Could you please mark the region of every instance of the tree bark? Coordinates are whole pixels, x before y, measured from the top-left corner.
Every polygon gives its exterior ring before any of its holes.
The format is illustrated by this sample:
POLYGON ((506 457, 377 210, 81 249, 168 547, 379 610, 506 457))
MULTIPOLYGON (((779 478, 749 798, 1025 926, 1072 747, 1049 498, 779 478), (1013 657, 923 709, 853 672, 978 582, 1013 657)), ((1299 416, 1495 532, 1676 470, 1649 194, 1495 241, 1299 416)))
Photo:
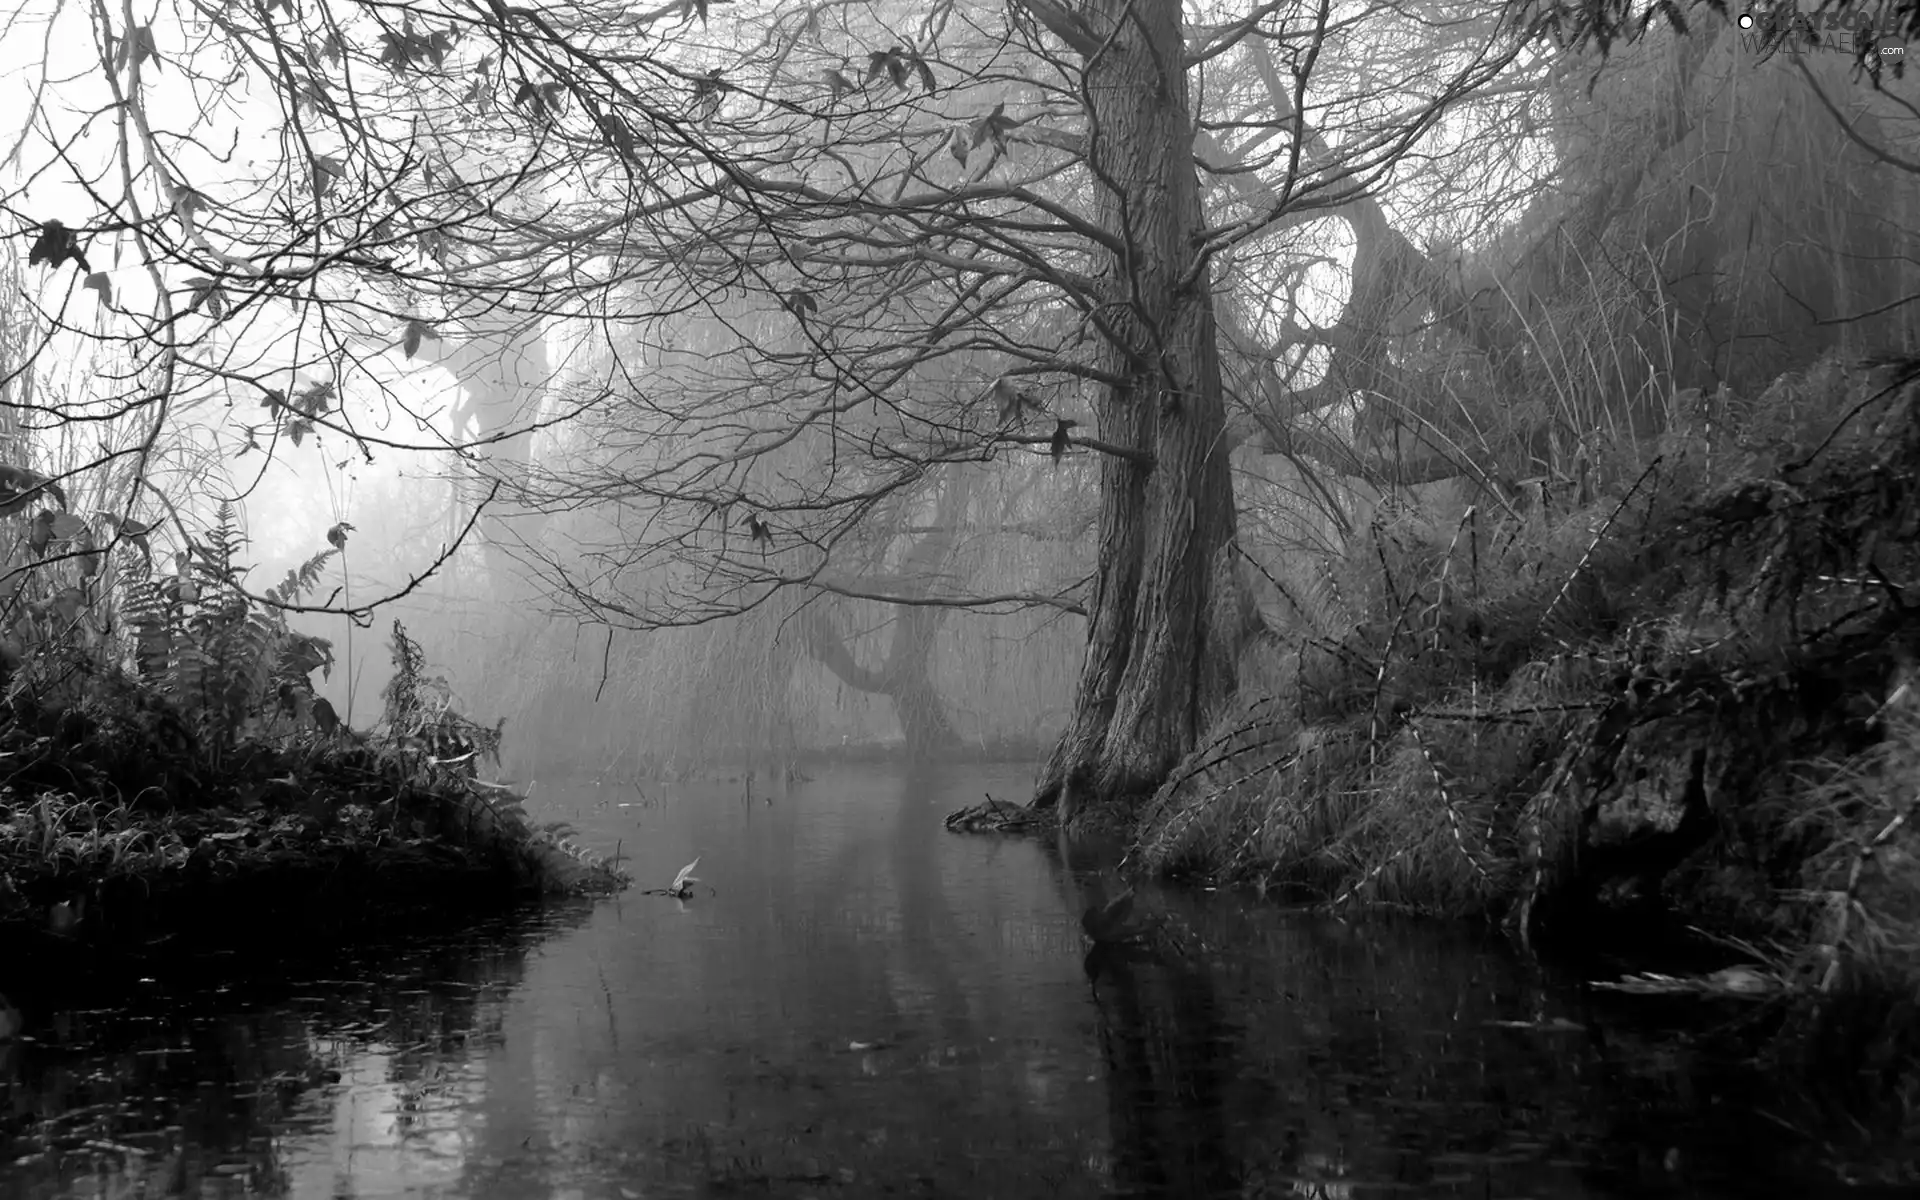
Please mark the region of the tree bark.
POLYGON ((1106 318, 1122 333, 1103 347, 1101 369, 1126 383, 1109 387, 1094 403, 1099 438, 1152 455, 1152 465, 1110 456, 1101 465, 1098 564, 1089 603, 1089 639, 1073 715, 1037 786, 1035 805, 1059 804, 1064 817, 1077 799, 1136 797, 1151 793, 1196 742, 1208 719, 1234 688, 1239 616, 1229 558, 1235 523, 1209 271, 1194 260, 1202 223, 1178 0, 1094 0, 1071 17, 1078 39, 1063 33, 1051 5, 1029 9, 1071 45, 1098 42, 1087 54, 1088 156, 1094 174, 1098 225, 1125 249, 1109 255, 1106 318))

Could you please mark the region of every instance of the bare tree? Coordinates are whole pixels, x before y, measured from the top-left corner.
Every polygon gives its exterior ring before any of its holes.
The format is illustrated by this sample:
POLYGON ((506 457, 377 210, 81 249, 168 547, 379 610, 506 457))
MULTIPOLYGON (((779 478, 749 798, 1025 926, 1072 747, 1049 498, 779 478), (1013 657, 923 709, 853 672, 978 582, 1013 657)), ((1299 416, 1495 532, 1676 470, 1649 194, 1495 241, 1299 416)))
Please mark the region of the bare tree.
POLYGON ((46 310, 62 336, 97 337, 83 305, 103 307, 135 363, 125 394, 157 432, 205 397, 247 398, 265 415, 211 434, 272 448, 323 432, 364 454, 419 447, 523 447, 533 427, 560 423, 563 454, 505 474, 514 501, 543 519, 519 551, 568 609, 601 622, 645 628, 725 619, 795 587, 911 606, 1049 606, 1086 613, 1089 642, 1073 715, 1036 796, 1137 795, 1156 787, 1231 693, 1248 618, 1235 573, 1229 378, 1266 379, 1302 325, 1254 320, 1255 293, 1287 277, 1285 235, 1379 191, 1458 109, 1511 67, 1521 42, 1487 6, 1098 0, 1080 8, 1023 0, 1005 6, 777 3, 734 11, 687 0, 640 12, 599 0, 532 7, 433 0, 401 8, 349 0, 234 6, 179 0, 164 22, 98 2, 89 15, 104 152, 37 99, 26 130, 95 210, 60 227, 15 189, 4 207, 84 287, 46 310), (915 524, 912 498, 951 467, 1015 456, 1031 471, 1086 479, 1099 498, 1090 562, 1011 592, 938 594, 896 570, 917 553, 910 539, 873 555, 875 519, 915 524), (477 429, 422 408, 390 381, 399 364, 478 327, 510 346, 538 325, 547 378, 521 380, 477 429), (119 246, 146 277, 137 310, 100 261, 119 246), (265 115, 275 136, 242 144, 232 131, 265 115))

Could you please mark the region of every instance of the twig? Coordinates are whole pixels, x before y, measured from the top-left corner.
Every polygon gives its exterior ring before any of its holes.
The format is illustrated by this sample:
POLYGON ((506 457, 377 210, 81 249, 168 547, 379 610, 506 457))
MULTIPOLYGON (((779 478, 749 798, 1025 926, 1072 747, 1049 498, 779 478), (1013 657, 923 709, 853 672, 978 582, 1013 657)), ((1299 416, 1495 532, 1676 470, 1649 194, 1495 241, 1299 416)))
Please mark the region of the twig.
POLYGON ((1423 756, 1441 798, 1457 848, 1483 880, 1491 878, 1487 870, 1466 847, 1457 810, 1435 758, 1421 734, 1416 722, 1409 721, 1407 726, 1423 756))
POLYGON ((305 605, 277 601, 251 593, 240 587, 236 579, 229 579, 228 584, 250 601, 266 607, 289 613, 317 613, 346 616, 351 622, 366 627, 371 625, 375 608, 397 600, 416 590, 434 575, 458 550, 479 519, 487 504, 493 500, 501 485, 496 479, 488 496, 477 505, 456 539, 442 549, 440 555, 421 572, 411 577, 405 586, 369 604, 338 609, 331 604, 305 605))
POLYGON ((1537 622, 1535 632, 1542 630, 1560 603, 1569 593, 1572 585, 1585 569, 1600 544, 1630 500, 1640 487, 1657 469, 1665 456, 1661 455, 1654 458, 1633 485, 1622 498, 1596 533, 1583 555, 1537 622))
POLYGON ((1839 919, 1834 935, 1820 948, 1828 963, 1818 989, 1823 992, 1830 991, 1839 973, 1841 948, 1846 938, 1852 913, 1857 903, 1855 896, 1860 877, 1866 864, 1889 839, 1920 810, 1920 799, 1903 811, 1898 813, 1869 841, 1856 852, 1844 889, 1838 896, 1839 919))

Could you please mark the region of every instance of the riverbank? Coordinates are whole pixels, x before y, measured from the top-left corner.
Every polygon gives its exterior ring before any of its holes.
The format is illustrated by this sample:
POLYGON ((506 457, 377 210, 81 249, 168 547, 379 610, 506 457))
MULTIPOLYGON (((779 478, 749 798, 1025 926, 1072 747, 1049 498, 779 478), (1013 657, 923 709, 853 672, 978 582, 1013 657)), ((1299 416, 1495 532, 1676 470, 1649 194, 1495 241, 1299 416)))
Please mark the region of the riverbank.
MULTIPOLYGON (((462 717, 398 624, 393 631, 395 672, 378 725, 366 734, 349 729, 305 685, 305 671, 323 665, 324 644, 272 626, 256 662, 291 661, 258 692, 233 690, 245 703, 179 704, 167 675, 131 676, 100 660, 50 700, 28 701, 23 687, 0 711, 0 992, 72 988, 209 952, 328 940, 469 920, 547 898, 610 893, 628 885, 623 871, 576 849, 562 824, 535 825, 514 789, 478 778, 476 761, 496 760, 501 732, 462 717)), ((62 664, 57 645, 26 666, 24 684, 62 664)))
MULTIPOLYGON (((1912 790, 1920 758, 1920 385, 1823 364, 1745 403, 1723 395, 1716 424, 1678 427, 1650 447, 1626 447, 1565 488, 1584 501, 1558 511, 1543 493, 1528 510, 1473 509, 1444 525, 1414 514, 1376 521, 1346 556, 1268 577, 1289 632, 1254 651, 1240 700, 1136 817, 1131 860, 1155 874, 1237 884, 1303 901, 1495 919, 1523 942, 1553 948, 1606 938, 1622 946, 1680 929, 1740 970, 1736 990, 1776 1000, 1757 1014, 1778 1053, 1812 1070, 1843 1064, 1842 1091, 1875 1094, 1875 1112, 1920 1113, 1920 841, 1912 790)), ((1704 981, 1640 979, 1647 990, 1704 988, 1704 981)))
POLYGON ((548 898, 619 890, 628 884, 623 872, 572 848, 563 829, 536 827, 528 821, 516 793, 433 762, 425 750, 392 750, 316 740, 281 748, 257 747, 241 761, 205 775, 201 806, 161 808, 42 788, 0 792, 0 965, 0 990, 20 987, 20 974, 109 974, 176 956, 302 940, 345 940, 371 932, 470 920, 548 898))

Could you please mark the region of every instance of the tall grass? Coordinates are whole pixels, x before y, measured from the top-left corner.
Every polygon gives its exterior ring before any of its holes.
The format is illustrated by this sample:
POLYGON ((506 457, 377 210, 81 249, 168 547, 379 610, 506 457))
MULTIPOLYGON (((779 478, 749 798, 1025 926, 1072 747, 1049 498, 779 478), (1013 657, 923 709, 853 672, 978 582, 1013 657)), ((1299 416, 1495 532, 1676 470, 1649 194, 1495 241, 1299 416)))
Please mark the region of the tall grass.
MULTIPOLYGON (((1625 440, 1595 464, 1595 493, 1578 508, 1536 502, 1514 515, 1472 505, 1448 530, 1413 514, 1380 510, 1343 555, 1297 555, 1263 580, 1284 630, 1252 654, 1241 699, 1142 814, 1136 856, 1153 869, 1290 889, 1329 899, 1533 918, 1615 881, 1596 879, 1610 835, 1652 862, 1697 850, 1735 859, 1836 842, 1832 829, 1815 834, 1793 806, 1831 807, 1818 791, 1780 785, 1788 768, 1819 778, 1818 762, 1876 747, 1886 724, 1866 720, 1887 698, 1889 671, 1920 635, 1910 594, 1920 439, 1915 390, 1823 362, 1751 399, 1716 398, 1739 419, 1706 420, 1701 402, 1652 444, 1625 440)), ((1628 876, 1639 870, 1631 855, 1612 865, 1628 876)))

